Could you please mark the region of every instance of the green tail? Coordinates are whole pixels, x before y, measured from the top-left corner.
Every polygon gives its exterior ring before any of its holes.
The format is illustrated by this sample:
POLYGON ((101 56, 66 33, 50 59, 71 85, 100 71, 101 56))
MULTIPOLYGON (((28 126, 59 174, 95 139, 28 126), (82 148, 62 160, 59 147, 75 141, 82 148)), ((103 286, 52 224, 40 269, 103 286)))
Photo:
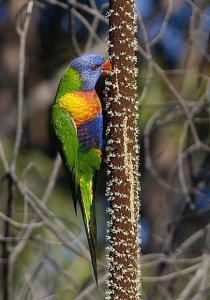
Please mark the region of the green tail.
POLYGON ((97 283, 97 274, 96 251, 97 238, 96 217, 96 212, 94 195, 95 193, 95 177, 96 171, 100 169, 101 161, 101 152, 97 149, 93 148, 86 152, 79 152, 78 157, 78 177, 80 189, 80 200, 79 198, 80 205, 87 236, 92 261, 93 269, 96 281, 97 283))
POLYGON ((87 191, 87 184, 84 184, 84 182, 81 182, 80 188, 81 196, 79 200, 82 214, 86 232, 91 257, 94 274, 96 282, 98 285, 97 276, 97 268, 96 255, 97 237, 96 216, 95 204, 95 200, 92 195, 90 195, 87 191), (87 211, 87 207, 88 205, 88 209, 87 211))

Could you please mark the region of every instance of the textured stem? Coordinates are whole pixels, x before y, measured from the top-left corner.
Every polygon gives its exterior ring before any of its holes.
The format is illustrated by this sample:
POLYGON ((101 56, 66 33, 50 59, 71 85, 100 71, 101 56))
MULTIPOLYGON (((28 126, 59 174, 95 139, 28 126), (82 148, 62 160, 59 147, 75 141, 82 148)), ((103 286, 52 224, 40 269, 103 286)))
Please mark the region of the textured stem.
POLYGON ((137 59, 135 55, 136 45, 136 24, 135 3, 133 0, 127 1, 110 0, 110 28, 109 51, 110 57, 113 67, 113 71, 106 88, 108 93, 107 112, 108 110, 109 124, 107 130, 107 134, 109 138, 107 145, 108 180, 106 190, 110 205, 108 212, 110 216, 110 220, 107 238, 109 244, 107 248, 108 252, 107 256, 108 264, 107 284, 106 299, 140 299, 140 261, 139 238, 139 193, 138 148, 137 113, 137 90, 136 79, 137 71, 135 65, 137 59))

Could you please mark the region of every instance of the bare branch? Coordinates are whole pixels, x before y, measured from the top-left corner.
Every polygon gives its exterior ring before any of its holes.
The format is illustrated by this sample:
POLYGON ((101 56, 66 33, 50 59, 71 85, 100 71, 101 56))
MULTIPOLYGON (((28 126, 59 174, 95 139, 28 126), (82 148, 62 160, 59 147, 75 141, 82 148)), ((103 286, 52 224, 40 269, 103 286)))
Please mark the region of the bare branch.
MULTIPOLYGON (((17 121, 16 136, 14 149, 12 162, 11 164, 11 168, 12 172, 15 172, 21 141, 22 134, 23 128, 23 113, 24 91, 24 79, 25 59, 26 43, 26 39, 28 32, 29 27, 34 3, 33 0, 30 0, 27 5, 26 10, 26 16, 24 22, 23 28, 21 28, 20 23, 20 14, 18 15, 16 25, 16 30, 20 37, 19 63, 18 80, 18 96, 17 117, 17 121)), ((22 10, 19 12, 22 13, 22 10)))

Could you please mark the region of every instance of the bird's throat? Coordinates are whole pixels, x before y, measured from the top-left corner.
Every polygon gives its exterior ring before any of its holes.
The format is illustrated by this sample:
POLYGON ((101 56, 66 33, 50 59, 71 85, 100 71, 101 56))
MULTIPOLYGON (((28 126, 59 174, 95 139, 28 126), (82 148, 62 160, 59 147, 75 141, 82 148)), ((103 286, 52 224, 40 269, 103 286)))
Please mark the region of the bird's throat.
POLYGON ((95 91, 96 90, 89 92, 79 92, 67 93, 62 96, 59 101, 59 103, 60 107, 68 111, 73 119, 77 127, 95 119, 98 114, 102 112, 102 109, 100 101, 95 91))

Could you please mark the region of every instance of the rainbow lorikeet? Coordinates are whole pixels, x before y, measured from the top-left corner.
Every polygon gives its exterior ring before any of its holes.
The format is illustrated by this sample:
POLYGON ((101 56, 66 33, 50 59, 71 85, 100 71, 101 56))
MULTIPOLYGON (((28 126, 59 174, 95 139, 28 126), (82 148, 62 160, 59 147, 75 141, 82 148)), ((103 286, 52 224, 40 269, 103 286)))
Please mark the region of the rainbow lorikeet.
POLYGON ((101 103, 95 90, 96 83, 101 75, 107 76, 111 70, 111 63, 100 55, 90 54, 86 54, 75 59, 69 64, 62 77, 57 92, 51 115, 52 126, 56 141, 57 148, 60 154, 71 186, 72 196, 74 202, 75 212, 77 202, 79 202, 85 226, 92 262, 95 277, 97 282, 96 251, 96 222, 94 197, 95 181, 96 172, 100 169, 103 144, 103 120, 101 103))

